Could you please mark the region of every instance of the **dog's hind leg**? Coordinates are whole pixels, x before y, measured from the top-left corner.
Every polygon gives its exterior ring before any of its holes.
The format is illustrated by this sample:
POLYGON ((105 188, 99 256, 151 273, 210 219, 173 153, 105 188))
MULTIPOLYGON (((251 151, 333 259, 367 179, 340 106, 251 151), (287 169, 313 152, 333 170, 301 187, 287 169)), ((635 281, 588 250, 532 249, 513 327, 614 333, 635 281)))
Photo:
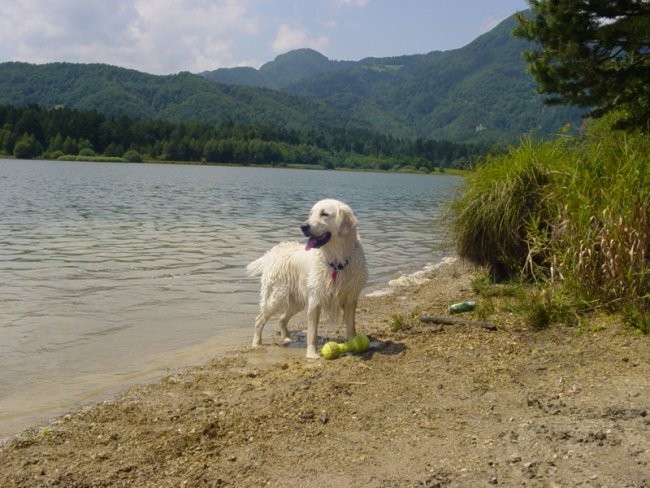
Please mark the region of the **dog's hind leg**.
POLYGON ((254 332, 252 344, 252 347, 258 347, 262 345, 262 334, 264 326, 273 315, 273 313, 263 309, 255 319, 254 328, 254 332))
POLYGON ((288 344, 292 342, 288 329, 288 323, 291 318, 294 314, 288 312, 281 315, 279 320, 280 332, 281 335, 280 338, 282 344, 288 344))

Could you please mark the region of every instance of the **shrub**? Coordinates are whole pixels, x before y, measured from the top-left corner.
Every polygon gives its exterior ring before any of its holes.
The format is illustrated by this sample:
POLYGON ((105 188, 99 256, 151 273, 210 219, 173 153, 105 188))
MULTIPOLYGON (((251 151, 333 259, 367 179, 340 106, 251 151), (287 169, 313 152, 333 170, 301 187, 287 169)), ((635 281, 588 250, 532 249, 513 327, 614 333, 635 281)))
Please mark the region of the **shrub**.
POLYGON ((39 156, 43 153, 43 149, 40 143, 35 139, 34 135, 29 135, 25 134, 15 144, 13 149, 13 153, 16 158, 23 159, 29 159, 34 158, 39 156))
POLYGON ((138 151, 132 149, 127 151, 123 154, 123 158, 130 162, 140 162, 144 161, 141 155, 138 151))
POLYGON ((520 147, 511 149, 508 154, 490 157, 472 175, 468 176, 465 191, 452 203, 453 219, 451 225, 458 254, 480 265, 488 266, 493 278, 500 280, 514 275, 522 271, 529 253, 528 247, 532 226, 541 232, 549 231, 551 214, 546 207, 551 203, 548 198, 551 170, 543 161, 554 160, 561 147, 560 143, 537 146, 527 139, 520 147))
MULTIPOLYGON (((453 202, 452 230, 458 254, 478 264, 488 266, 493 278, 521 277, 553 284, 561 282, 580 305, 573 308, 584 309, 584 305, 636 312, 627 314, 628 322, 641 330, 647 329, 647 322, 637 318, 650 312, 650 142, 645 135, 632 135, 604 129, 602 124, 591 129, 587 136, 577 140, 565 139, 536 144, 526 141, 505 155, 491 157, 468 178, 465 192, 453 202)), ((538 307, 531 315, 538 326, 553 318, 553 314, 546 315, 550 308, 558 308, 553 298, 551 301, 537 300, 538 307)))
MULTIPOLYGON (((644 136, 630 136, 619 132, 605 137, 595 137, 581 148, 580 158, 576 160, 571 178, 564 187, 564 205, 559 207, 557 238, 554 246, 559 270, 589 296, 597 297, 605 304, 626 303, 639 300, 650 303, 650 145, 644 136)), ((559 199, 562 188, 558 188, 555 196, 559 199)))

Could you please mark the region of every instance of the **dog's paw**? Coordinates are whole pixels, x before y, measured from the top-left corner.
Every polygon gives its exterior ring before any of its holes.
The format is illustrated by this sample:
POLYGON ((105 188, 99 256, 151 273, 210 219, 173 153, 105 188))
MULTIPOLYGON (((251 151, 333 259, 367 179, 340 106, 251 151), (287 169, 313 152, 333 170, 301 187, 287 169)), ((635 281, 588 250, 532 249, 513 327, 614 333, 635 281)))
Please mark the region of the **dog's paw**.
POLYGON ((310 347, 308 346, 306 354, 306 357, 309 359, 320 359, 320 356, 317 351, 314 347, 310 347))

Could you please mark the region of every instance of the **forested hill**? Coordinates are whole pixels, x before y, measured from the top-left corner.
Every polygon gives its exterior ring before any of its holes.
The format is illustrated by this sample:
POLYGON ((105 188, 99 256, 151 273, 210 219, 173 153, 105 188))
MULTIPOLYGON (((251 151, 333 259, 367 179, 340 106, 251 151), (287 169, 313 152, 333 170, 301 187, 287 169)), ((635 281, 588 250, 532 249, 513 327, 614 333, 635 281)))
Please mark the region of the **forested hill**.
POLYGON ((60 106, 82 110, 95 110, 111 116, 125 115, 132 118, 221 124, 228 123, 296 129, 327 127, 370 130, 395 137, 411 139, 433 139, 486 144, 515 141, 524 133, 535 131, 543 136, 555 133, 569 121, 575 126, 580 123, 578 111, 562 107, 547 107, 535 92, 533 79, 526 71, 520 54, 529 44, 510 36, 515 18, 511 18, 461 49, 391 58, 370 58, 355 62, 330 60, 316 51, 304 49, 284 54, 259 69, 239 68, 204 73, 200 76, 186 72, 167 76, 158 76, 108 65, 57 63, 38 65, 12 62, 0 64, 0 102, 17 106, 36 104, 44 108, 60 106))
POLYGON ((571 108, 545 106, 541 97, 535 91, 535 84, 522 59, 522 52, 531 47, 529 43, 511 36, 516 21, 513 16, 464 47, 456 50, 390 58, 369 58, 356 62, 332 61, 312 50, 298 50, 280 56, 258 70, 234 68, 202 73, 206 78, 216 81, 277 88, 290 93, 325 102, 328 106, 351 112, 377 130, 403 137, 418 137, 490 143, 509 140, 533 129, 542 135, 554 134, 567 123, 579 126, 581 111, 571 108))
POLYGON ((248 67, 222 68, 212 71, 206 71, 199 74, 213 81, 229 84, 237 84, 281 90, 285 90, 290 85, 324 73, 353 67, 358 64, 353 61, 338 61, 330 60, 320 53, 312 49, 297 49, 278 56, 274 60, 263 65, 258 69, 248 67))
POLYGON ((195 74, 184 72, 175 75, 159 76, 102 64, 55 63, 40 65, 12 62, 0 63, 0 103, 22 106, 33 103, 45 108, 64 106, 81 110, 95 110, 104 114, 116 116, 123 115, 133 118, 222 124, 231 123, 261 126, 277 126, 293 129, 308 127, 365 127, 365 123, 351 121, 351 117, 318 101, 268 89, 215 83, 195 74))

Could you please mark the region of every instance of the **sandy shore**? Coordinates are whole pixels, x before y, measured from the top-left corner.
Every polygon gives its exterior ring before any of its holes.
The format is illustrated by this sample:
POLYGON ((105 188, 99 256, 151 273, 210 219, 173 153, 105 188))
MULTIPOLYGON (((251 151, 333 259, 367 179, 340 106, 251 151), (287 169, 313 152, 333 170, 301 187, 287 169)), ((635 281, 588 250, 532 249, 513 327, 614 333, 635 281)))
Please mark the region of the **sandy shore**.
MULTIPOLYGON (((67 414, 45 427, 30 429, 0 447, 0 486, 234 486, 379 487, 558 486, 647 487, 650 477, 650 338, 629 333, 613 318, 593 317, 585 327, 558 327, 532 332, 511 312, 508 299, 496 299, 490 319, 499 326, 497 332, 469 325, 434 325, 420 322, 421 314, 445 315, 449 303, 475 297, 470 284, 475 271, 458 262, 425 273, 389 294, 363 298, 357 328, 373 338, 371 351, 330 361, 304 359, 303 320, 294 323, 296 346, 287 348, 270 345, 260 350, 239 349, 206 365, 168 376, 152 384, 132 387, 114 399, 67 414)), ((339 340, 343 331, 321 327, 321 335, 339 340)), ((272 342, 273 327, 269 325, 265 343, 272 342)))

